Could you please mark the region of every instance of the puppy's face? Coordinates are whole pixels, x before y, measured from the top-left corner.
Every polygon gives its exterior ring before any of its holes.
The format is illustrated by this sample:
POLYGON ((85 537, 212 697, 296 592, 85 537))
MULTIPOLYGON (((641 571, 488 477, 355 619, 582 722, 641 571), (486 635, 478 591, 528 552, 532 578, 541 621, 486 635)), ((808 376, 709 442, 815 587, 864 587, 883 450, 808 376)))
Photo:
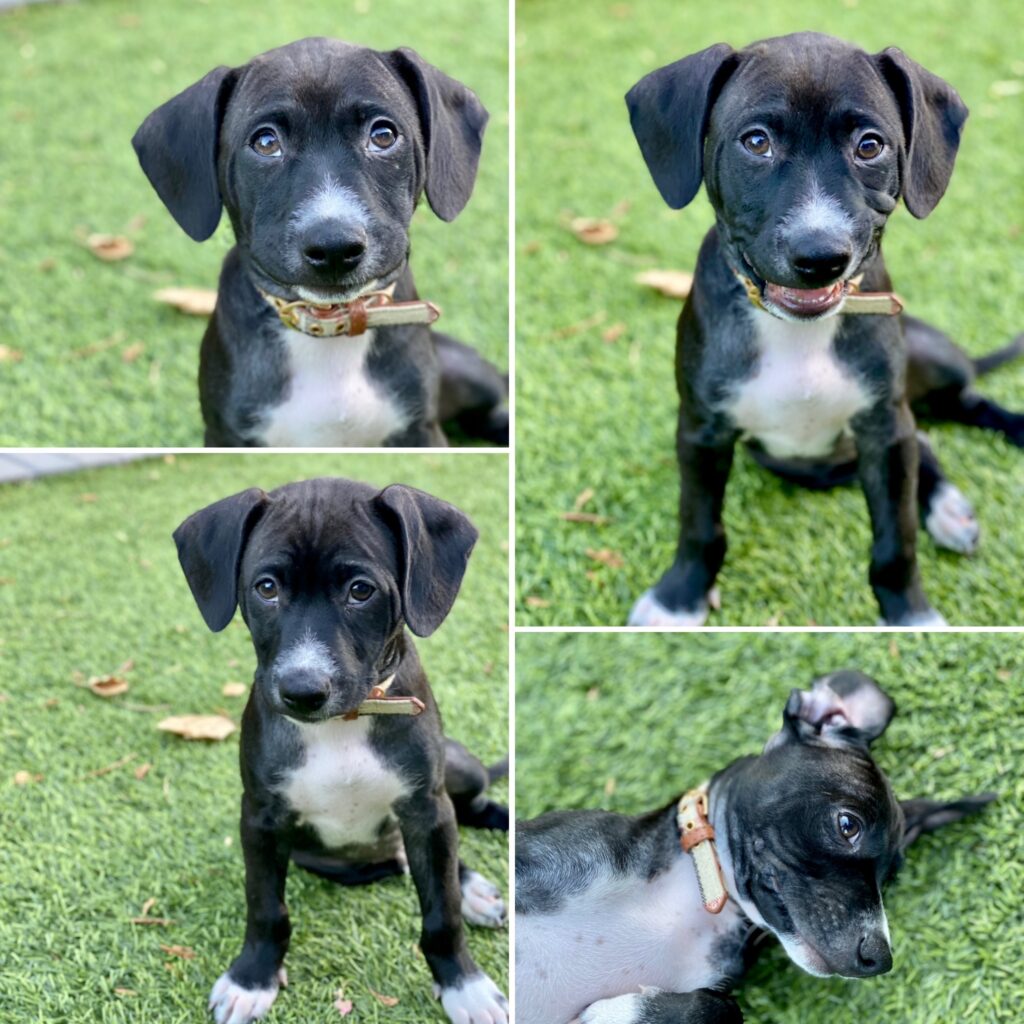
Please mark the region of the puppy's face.
POLYGON ((743 784, 728 786, 728 857, 739 903, 750 920, 776 934, 793 961, 811 974, 863 977, 885 973, 893 966, 889 932, 880 888, 899 865, 904 818, 887 780, 874 762, 866 745, 886 727, 894 706, 875 683, 860 673, 842 672, 818 681, 811 692, 794 691, 786 710, 783 729, 770 740, 762 756, 738 764, 743 784))
POLYGON ((398 669, 402 650, 401 635, 405 624, 417 635, 427 636, 441 624, 455 600, 477 533, 467 518, 449 504, 414 489, 394 485, 379 492, 366 485, 341 479, 321 479, 288 485, 268 494, 256 488, 222 500, 190 516, 175 533, 181 564, 201 612, 212 630, 224 629, 240 606, 257 654, 256 688, 265 708, 301 721, 319 721, 354 711, 375 687, 398 669))

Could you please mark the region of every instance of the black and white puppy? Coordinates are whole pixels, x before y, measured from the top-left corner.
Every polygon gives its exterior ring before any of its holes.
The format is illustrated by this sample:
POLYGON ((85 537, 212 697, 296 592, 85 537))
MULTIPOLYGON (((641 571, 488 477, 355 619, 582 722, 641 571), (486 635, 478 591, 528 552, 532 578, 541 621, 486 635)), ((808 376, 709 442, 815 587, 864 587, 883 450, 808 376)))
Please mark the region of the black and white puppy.
POLYGON ((816 680, 809 691, 793 690, 783 712, 783 725, 759 755, 740 758, 712 777, 708 790, 708 810, 727 898, 719 914, 705 910, 692 857, 682 849, 676 801, 636 818, 602 811, 553 812, 516 826, 516 1022, 522 1024, 739 1024, 742 1013, 728 994, 745 972, 759 928, 777 937, 792 960, 811 975, 861 978, 885 973, 893 966, 889 929, 882 901, 882 885, 896 873, 906 848, 921 834, 975 812, 994 798, 990 794, 949 803, 897 800, 868 748, 887 728, 895 705, 874 681, 857 671, 842 671, 816 680))
POLYGON ((225 206, 237 241, 223 263, 216 309, 202 341, 199 382, 207 445, 331 446, 444 445, 441 422, 454 421, 462 431, 504 446, 508 438, 505 379, 473 350, 419 322, 372 327, 352 336, 322 336, 352 302, 389 289, 396 304, 418 299, 409 264, 409 224, 423 192, 437 216, 451 222, 470 200, 488 114, 473 92, 407 49, 380 52, 331 39, 310 38, 264 53, 240 68, 219 67, 150 114, 132 139, 143 171, 179 225, 198 242, 211 236, 225 206), (272 302, 298 303, 303 327, 286 325, 272 302))
POLYGON ((205 621, 214 632, 226 628, 238 606, 252 636, 257 662, 253 688, 243 716, 241 740, 242 801, 241 838, 246 870, 247 922, 243 950, 213 987, 210 1004, 218 1024, 245 1024, 266 1014, 283 983, 290 928, 284 896, 289 861, 337 882, 354 885, 408 870, 416 886, 424 919, 420 943, 447 1016, 456 1024, 507 1024, 506 998, 472 960, 463 935, 463 921, 495 929, 505 924, 505 906, 495 887, 459 862, 456 821, 479 827, 508 829, 508 811, 482 794, 501 767, 490 770, 443 733, 440 713, 405 627, 424 637, 438 629, 455 600, 478 531, 458 509, 418 490, 396 484, 383 490, 339 478, 293 483, 268 493, 253 487, 192 514, 174 533, 181 565, 205 621), (391 697, 417 698, 420 714, 352 717, 378 685, 391 697))
POLYGON ((653 179, 670 207, 686 207, 704 181, 717 220, 700 249, 692 290, 677 324, 676 374, 680 403, 676 446, 681 475, 680 534, 674 564, 634 606, 629 623, 646 626, 699 626, 708 616, 710 594, 727 549, 722 513, 735 443, 746 439, 756 459, 786 478, 817 489, 860 478, 873 532, 869 577, 885 623, 893 625, 944 625, 922 590, 915 550, 918 518, 939 545, 964 554, 975 550, 980 532, 970 503, 944 476, 931 448, 916 436, 914 413, 986 427, 1024 447, 1024 416, 1005 411, 973 390, 974 377, 1024 352, 1024 337, 985 359, 971 360, 942 333, 911 317, 852 312, 860 302, 852 293, 890 293, 891 286, 879 246, 887 219, 901 198, 914 217, 923 218, 937 205, 950 180, 967 110, 952 87, 892 47, 872 56, 842 41, 812 32, 760 41, 738 51, 722 43, 656 71, 641 80, 627 95, 632 126, 653 179))

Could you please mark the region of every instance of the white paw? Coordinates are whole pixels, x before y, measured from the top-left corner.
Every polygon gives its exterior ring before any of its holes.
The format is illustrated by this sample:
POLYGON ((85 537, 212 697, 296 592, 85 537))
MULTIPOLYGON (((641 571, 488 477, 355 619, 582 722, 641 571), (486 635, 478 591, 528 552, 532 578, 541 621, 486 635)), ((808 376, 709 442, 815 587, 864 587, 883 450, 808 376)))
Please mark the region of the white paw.
POLYGON ((945 629, 949 628, 948 622, 937 612, 933 608, 926 611, 910 614, 903 619, 895 622, 882 622, 881 625, 903 628, 945 629))
POLYGON ((977 550, 980 536, 980 527, 971 504, 959 490, 948 482, 943 482, 932 496, 925 522, 925 528, 938 546, 968 556, 977 550))
POLYGON ((508 1001, 489 977, 481 972, 463 980, 461 986, 441 989, 435 985, 435 995, 440 997, 444 1009, 452 1024, 508 1024, 508 1001))
POLYGON ((277 981, 269 989, 246 989, 231 980, 227 972, 218 979, 211 992, 208 1009, 212 1011, 217 1024, 248 1024, 252 1021, 264 1017, 273 1004, 278 994, 280 986, 287 986, 287 974, 283 967, 278 972, 277 981))
POLYGON ((640 1020, 645 993, 658 991, 654 989, 646 989, 639 993, 635 993, 598 1001, 589 1005, 577 1019, 578 1024, 633 1024, 640 1020))
POLYGON ((645 592, 635 603, 628 618, 628 625, 667 628, 698 628, 706 623, 711 605, 718 607, 717 591, 714 590, 693 609, 674 611, 663 606, 656 598, 652 589, 645 592))
POLYGON ((507 913, 506 906, 497 887, 475 871, 468 871, 465 876, 461 888, 462 894, 461 911, 463 919, 470 924, 495 929, 503 927, 506 921, 507 913))

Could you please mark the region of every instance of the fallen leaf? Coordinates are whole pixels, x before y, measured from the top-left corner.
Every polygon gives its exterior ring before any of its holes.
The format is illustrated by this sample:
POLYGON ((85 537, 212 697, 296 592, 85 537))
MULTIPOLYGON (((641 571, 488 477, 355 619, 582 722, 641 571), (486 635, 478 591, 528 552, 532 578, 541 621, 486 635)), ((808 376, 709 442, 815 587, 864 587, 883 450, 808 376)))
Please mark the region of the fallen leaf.
POLYGON ((196 954, 194 950, 190 947, 178 945, 165 945, 161 944, 159 948, 169 955, 173 957, 190 960, 195 958, 196 954))
POLYGON ((369 989, 370 993, 385 1007, 395 1007, 399 1002, 398 997, 391 996, 382 994, 370 988, 369 989))
POLYGON ((109 234, 89 234, 86 240, 86 245, 98 258, 104 261, 111 262, 123 260, 132 254, 134 250, 134 244, 128 239, 123 236, 110 235, 109 234))
POLYGON ((592 513, 574 511, 560 514, 560 518, 569 522, 584 523, 596 525, 604 525, 612 521, 609 517, 592 513))
POLYGON ((601 324, 605 318, 606 314, 604 310, 600 310, 591 316, 579 322, 560 328, 554 332, 554 337, 559 339, 568 338, 591 329, 601 324))
POLYGON ((98 495, 94 493, 84 493, 78 496, 80 501, 87 504, 96 503, 98 499, 98 495))
POLYGON ((598 687, 590 687, 586 693, 586 699, 589 701, 593 701, 598 699, 600 695, 600 691, 598 687))
POLYGON ((128 682, 124 679, 115 675, 97 676, 89 678, 86 684, 92 693, 99 697, 108 698, 127 692, 129 688, 128 682))
POLYGON ((669 297, 684 299, 689 295, 693 281, 693 274, 685 271, 667 270, 651 270, 638 273, 634 279, 636 283, 647 286, 669 297))
POLYGON ((125 988, 116 988, 112 991, 119 997, 133 997, 138 995, 138 991, 125 988))
POLYGON ((145 347, 143 342, 136 342, 126 347, 121 354, 121 358, 124 363, 133 363, 141 356, 145 347))
POLYGON ((146 762, 135 769, 134 775, 137 780, 143 780, 148 774, 152 768, 152 764, 146 762))
POLYGON ((898 644, 895 638, 892 638, 889 643, 889 656, 895 660, 900 660, 900 653, 898 644))
POLYGON ((344 992, 340 988, 337 993, 336 999, 333 1005, 341 1017, 349 1015, 353 1010, 353 1004, 351 1000, 344 998, 344 992))
POLYGON ((614 777, 609 777, 606 781, 604 787, 604 793, 606 797, 610 797, 615 793, 616 787, 616 781, 614 777))
POLYGON ((45 777, 41 774, 34 774, 24 770, 20 770, 14 774, 13 781, 15 785, 22 786, 41 781, 45 777))
POLYGON ((22 351, 5 345, 0 345, 0 363, 7 362, 16 363, 22 361, 24 355, 22 351))
POLYGON ((152 295, 156 300, 174 307, 186 314, 198 316, 208 316, 212 314, 216 304, 217 292, 211 289, 191 287, 168 287, 157 291, 152 295))
POLYGON ((995 672, 997 678, 1002 682, 1007 682, 1011 679, 1012 675, 1011 671, 1007 669, 1000 669, 995 672))
POLYGON ((575 499, 573 505, 573 511, 578 512, 594 498, 595 492, 593 488, 587 487, 578 494, 575 499))
POLYGON ((144 227, 147 222, 147 217, 143 214, 137 214, 131 218, 125 226, 125 230, 129 233, 137 233, 144 227))
POLYGON ((620 553, 609 548, 593 549, 588 548, 586 551, 587 556, 593 560, 605 565, 613 569, 622 569, 625 565, 625 561, 620 553))
POLYGON ((240 697, 246 694, 248 688, 243 682, 227 682, 222 688, 222 694, 227 697, 240 697))
POLYGON ((131 919, 131 923, 135 925, 152 926, 168 926, 173 924, 174 920, 169 918, 155 917, 146 917, 142 916, 131 919))
POLYGON ((44 703, 44 707, 48 709, 52 709, 60 705, 60 698, 53 697, 48 699, 44 703))
POLYGON ((618 340, 628 329, 626 324, 620 322, 611 325, 602 332, 602 339, 607 343, 612 343, 618 340))
POLYGON ((931 757, 936 760, 942 759, 947 756, 955 750, 955 747, 950 746, 934 748, 931 752, 931 757))
POLYGON ((190 740, 203 740, 222 741, 235 730, 235 723, 222 715, 182 715, 165 718, 156 725, 159 730, 170 732, 190 740))
POLYGON ((995 98, 1003 98, 1021 94, 1024 90, 1024 81, 1016 79, 996 81, 991 84, 989 91, 990 95, 995 98))
POLYGON ((158 899, 154 898, 148 898, 141 907, 140 914, 141 916, 145 917, 156 904, 158 899))
POLYGON ((570 227, 574 235, 581 241, 590 245, 603 245, 609 243, 618 237, 619 232, 617 227, 611 222, 605 219, 577 217, 570 222, 570 227))
POLYGON ((535 596, 527 596, 525 599, 526 606, 532 608, 545 608, 550 607, 551 601, 535 596))
POLYGON ((136 758, 137 754, 133 752, 117 761, 87 773, 87 776, 92 777, 101 776, 107 774, 120 768, 136 758))

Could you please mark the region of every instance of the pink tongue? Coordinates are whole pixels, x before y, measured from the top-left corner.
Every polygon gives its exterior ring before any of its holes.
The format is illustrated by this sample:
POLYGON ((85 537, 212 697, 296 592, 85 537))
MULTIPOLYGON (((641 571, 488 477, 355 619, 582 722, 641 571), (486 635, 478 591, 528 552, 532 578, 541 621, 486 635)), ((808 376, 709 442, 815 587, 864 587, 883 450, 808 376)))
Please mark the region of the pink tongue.
POLYGON ((774 304, 795 312, 816 312, 829 308, 839 300, 843 291, 842 282, 823 288, 806 290, 789 288, 768 282, 765 288, 765 297, 774 304))

